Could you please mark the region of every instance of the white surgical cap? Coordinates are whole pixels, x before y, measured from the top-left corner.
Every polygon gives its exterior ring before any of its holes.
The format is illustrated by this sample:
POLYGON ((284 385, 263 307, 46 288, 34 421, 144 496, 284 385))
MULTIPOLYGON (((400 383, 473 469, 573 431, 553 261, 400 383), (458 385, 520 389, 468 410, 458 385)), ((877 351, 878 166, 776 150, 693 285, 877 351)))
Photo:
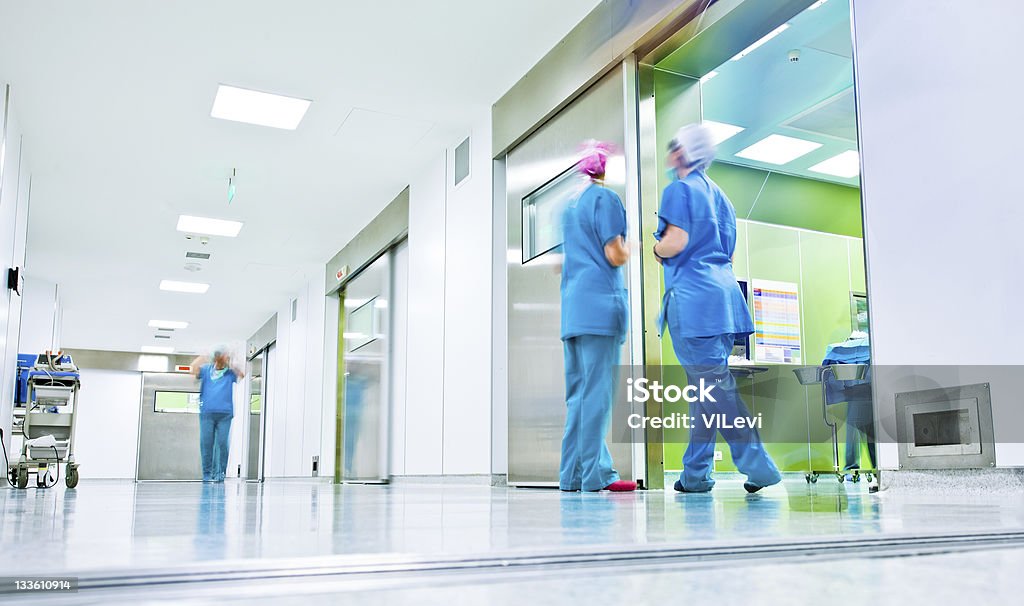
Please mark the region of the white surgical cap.
POLYGON ((712 162, 716 152, 716 147, 710 129, 701 124, 689 124, 679 129, 670 144, 670 148, 681 148, 687 162, 686 167, 697 171, 704 171, 712 162))

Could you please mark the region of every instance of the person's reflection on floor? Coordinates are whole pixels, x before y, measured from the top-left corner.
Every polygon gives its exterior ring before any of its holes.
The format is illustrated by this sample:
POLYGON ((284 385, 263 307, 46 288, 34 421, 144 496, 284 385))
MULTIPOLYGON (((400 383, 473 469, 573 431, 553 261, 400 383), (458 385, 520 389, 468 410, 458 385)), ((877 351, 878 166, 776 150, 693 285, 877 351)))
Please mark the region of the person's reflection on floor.
POLYGON ((201 487, 197 512, 195 543, 197 554, 197 559, 216 559, 225 557, 226 548, 225 531, 225 507, 226 499, 224 483, 203 483, 201 487))
POLYGON ((669 502, 675 507, 668 507, 666 514, 666 523, 669 528, 677 526, 672 520, 675 518, 682 521, 681 531, 685 539, 701 539, 716 538, 720 532, 717 521, 716 506, 716 498, 710 492, 700 493, 678 493, 674 493, 669 502))
POLYGON ((609 492, 599 494, 575 492, 561 492, 560 504, 561 527, 563 532, 563 544, 594 543, 614 543, 617 535, 629 531, 620 527, 621 521, 617 520, 617 512, 623 508, 632 509, 636 503, 633 494, 613 493, 609 492))

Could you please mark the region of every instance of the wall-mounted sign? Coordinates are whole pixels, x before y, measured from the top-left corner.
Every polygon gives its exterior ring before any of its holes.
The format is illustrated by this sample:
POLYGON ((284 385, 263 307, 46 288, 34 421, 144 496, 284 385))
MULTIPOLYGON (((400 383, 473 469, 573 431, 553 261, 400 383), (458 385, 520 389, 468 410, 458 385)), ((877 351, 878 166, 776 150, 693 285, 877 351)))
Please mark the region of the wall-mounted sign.
POLYGON ((176 372, 178 372, 187 373, 192 372, 192 367, 188 365, 177 365, 176 368, 176 372))
POLYGON ((350 272, 350 266, 346 265, 336 271, 336 279, 340 282, 348 276, 350 272))

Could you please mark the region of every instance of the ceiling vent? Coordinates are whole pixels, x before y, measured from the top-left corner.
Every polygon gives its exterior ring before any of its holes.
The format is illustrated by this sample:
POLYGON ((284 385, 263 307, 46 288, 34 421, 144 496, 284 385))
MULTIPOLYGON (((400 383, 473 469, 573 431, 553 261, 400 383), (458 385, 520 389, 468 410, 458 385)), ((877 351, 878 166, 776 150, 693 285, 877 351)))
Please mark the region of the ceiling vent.
POLYGON ((171 339, 171 336, 169 335, 156 334, 154 337, 156 339, 171 339))
POLYGON ((208 260, 212 256, 208 253, 197 252, 193 251, 186 252, 186 258, 191 259, 197 259, 208 260))
POLYGON ((162 332, 172 332, 176 329, 172 328, 157 328, 157 331, 162 332))

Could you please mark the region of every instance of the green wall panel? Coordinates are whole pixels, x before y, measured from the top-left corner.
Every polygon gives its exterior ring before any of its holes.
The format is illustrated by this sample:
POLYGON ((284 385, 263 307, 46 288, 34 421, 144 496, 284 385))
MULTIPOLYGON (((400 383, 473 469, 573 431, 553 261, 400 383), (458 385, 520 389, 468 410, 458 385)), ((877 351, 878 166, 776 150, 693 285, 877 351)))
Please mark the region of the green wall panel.
POLYGON ((850 302, 850 272, 846 239, 810 232, 799 232, 802 263, 802 302, 804 358, 804 364, 819 364, 823 357, 825 348, 828 344, 844 340, 849 336, 852 329, 850 302))
POLYGON ((738 218, 856 237, 862 237, 861 206, 859 188, 819 181, 715 161, 707 173, 725 192, 736 209, 738 218))
MULTIPOLYGON (((799 232, 803 274, 802 286, 804 363, 809 365, 821 363, 828 344, 845 340, 850 334, 852 327, 850 304, 850 272, 847 239, 813 232, 799 232)), ((821 409, 822 398, 820 386, 812 386, 807 389, 812 468, 822 470, 832 469, 832 444, 831 431, 825 423, 821 409)), ((845 418, 845 411, 836 410, 830 405, 829 415, 842 414, 841 418, 845 418)))
POLYGON ((857 291, 862 293, 866 292, 866 270, 863 243, 860 239, 855 241, 849 241, 848 246, 850 261, 852 290, 857 291))
POLYGON ((747 238, 747 223, 744 221, 737 221, 737 241, 734 256, 734 271, 738 279, 743 280, 748 279, 749 275, 749 270, 747 261, 748 257, 747 238))
POLYGON ((747 227, 747 237, 749 270, 751 278, 800 283, 800 264, 799 237, 797 231, 776 226, 750 222, 747 227))

